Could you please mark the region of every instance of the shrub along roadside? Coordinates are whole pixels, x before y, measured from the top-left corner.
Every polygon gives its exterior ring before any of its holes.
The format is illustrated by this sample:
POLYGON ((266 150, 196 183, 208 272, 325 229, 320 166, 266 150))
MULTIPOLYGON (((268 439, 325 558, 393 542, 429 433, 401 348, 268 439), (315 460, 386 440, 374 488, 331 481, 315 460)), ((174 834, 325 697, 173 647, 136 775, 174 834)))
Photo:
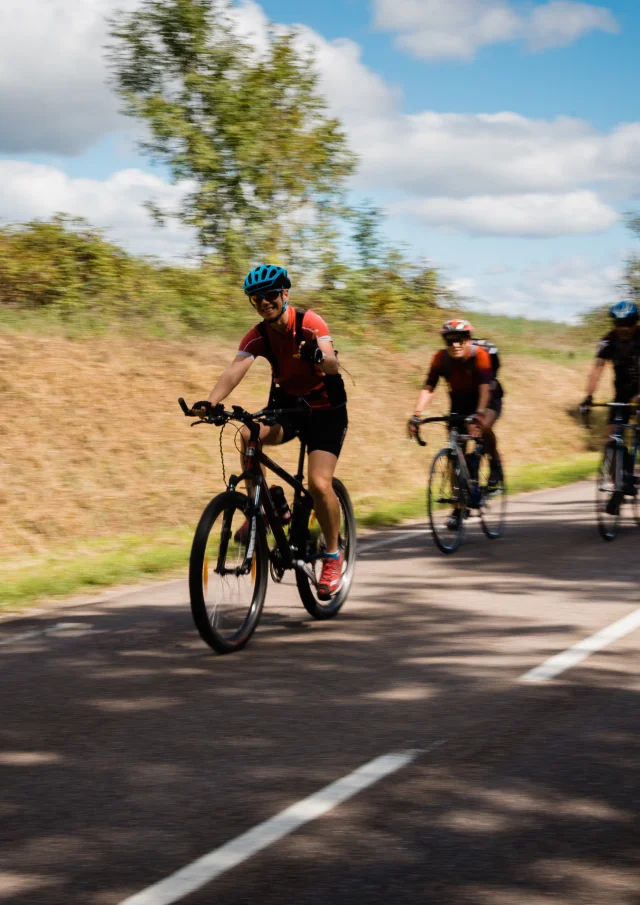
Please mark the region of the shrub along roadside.
MULTIPOLYGON (((124 536, 65 549, 64 554, 48 556, 38 561, 14 561, 0 565, 0 583, 3 589, 0 611, 12 611, 30 604, 80 593, 89 593, 118 584, 186 574, 193 527, 178 530, 160 532, 146 536, 124 536)), ((562 460, 522 466, 508 475, 510 494, 561 486, 592 476, 597 468, 598 454, 586 453, 562 460)), ((404 520, 424 517, 424 499, 416 497, 405 501, 379 505, 358 517, 359 527, 378 528, 399 524, 404 520)))

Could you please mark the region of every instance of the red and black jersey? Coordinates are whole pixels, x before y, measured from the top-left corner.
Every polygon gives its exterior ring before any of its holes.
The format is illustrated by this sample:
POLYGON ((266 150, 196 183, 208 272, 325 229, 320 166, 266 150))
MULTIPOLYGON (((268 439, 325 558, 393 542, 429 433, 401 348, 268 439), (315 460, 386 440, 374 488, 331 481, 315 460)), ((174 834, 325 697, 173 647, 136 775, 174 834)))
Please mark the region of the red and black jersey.
POLYGON ((495 381, 489 353, 482 347, 472 347, 468 356, 462 359, 455 359, 449 355, 447 349, 442 349, 434 354, 425 382, 425 387, 431 390, 435 389, 441 376, 448 382, 451 400, 451 410, 460 414, 471 414, 477 409, 480 385, 490 385, 495 381))

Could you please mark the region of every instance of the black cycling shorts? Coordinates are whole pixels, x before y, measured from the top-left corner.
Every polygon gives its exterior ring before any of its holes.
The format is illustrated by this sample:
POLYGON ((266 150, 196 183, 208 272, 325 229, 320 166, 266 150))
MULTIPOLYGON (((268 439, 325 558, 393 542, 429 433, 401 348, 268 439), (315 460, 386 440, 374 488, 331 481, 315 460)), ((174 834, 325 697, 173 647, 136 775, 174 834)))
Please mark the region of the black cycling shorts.
MULTIPOLYGON (((478 399, 476 395, 464 397, 458 396, 454 401, 452 398, 452 405, 451 410, 457 414, 465 416, 473 415, 477 411, 478 399)), ((503 401, 502 395, 491 394, 487 407, 496 413, 496 421, 500 416, 502 411, 503 401)))
POLYGON ((337 408, 315 409, 309 417, 293 418, 283 417, 280 422, 283 429, 283 444, 297 437, 306 443, 308 453, 318 450, 327 451, 339 457, 348 427, 348 419, 346 405, 337 408))

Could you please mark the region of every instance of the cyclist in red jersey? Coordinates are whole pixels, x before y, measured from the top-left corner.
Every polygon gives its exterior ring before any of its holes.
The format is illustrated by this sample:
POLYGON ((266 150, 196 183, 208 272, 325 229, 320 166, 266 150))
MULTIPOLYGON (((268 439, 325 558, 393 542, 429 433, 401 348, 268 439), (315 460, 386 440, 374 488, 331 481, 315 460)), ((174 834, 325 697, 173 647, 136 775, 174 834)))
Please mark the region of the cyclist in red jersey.
MULTIPOLYGON (((318 585, 318 596, 326 601, 336 594, 342 586, 343 554, 339 549, 340 505, 331 484, 348 425, 345 391, 329 329, 324 320, 313 311, 297 312, 289 302, 291 283, 285 268, 265 264, 253 269, 245 278, 244 291, 263 320, 245 335, 231 364, 220 376, 207 400, 210 405, 216 406, 229 396, 242 380, 257 357, 265 357, 271 365, 273 378, 269 402, 269 407, 296 408, 296 397, 302 397, 311 405, 312 413, 308 418, 284 418, 273 426, 261 425, 260 440, 263 445, 279 445, 298 436, 306 442, 308 451, 308 485, 313 498, 316 515, 324 536, 326 546, 321 576, 318 585)), ((241 434, 244 448, 249 439, 249 430, 243 427, 241 434)))
MULTIPOLYGON (((420 418, 432 397, 441 376, 449 383, 452 413, 475 417, 475 423, 470 425, 469 433, 473 436, 482 437, 484 448, 492 461, 488 487, 497 486, 502 477, 501 466, 493 425, 501 413, 503 392, 499 382, 495 377, 489 353, 482 347, 473 345, 472 337, 473 327, 467 320, 454 319, 444 323, 441 332, 447 348, 439 350, 433 357, 424 387, 420 390, 413 418, 420 418)), ((412 418, 408 424, 410 436, 415 436, 416 427, 412 418)))

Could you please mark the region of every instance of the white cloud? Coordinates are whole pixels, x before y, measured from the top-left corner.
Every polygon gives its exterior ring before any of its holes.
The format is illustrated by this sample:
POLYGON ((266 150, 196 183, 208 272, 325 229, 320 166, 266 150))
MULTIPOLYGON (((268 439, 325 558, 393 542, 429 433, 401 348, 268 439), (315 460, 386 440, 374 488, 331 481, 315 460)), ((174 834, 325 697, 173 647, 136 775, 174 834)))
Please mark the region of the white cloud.
POLYGON ((468 296, 473 296, 468 302, 469 307, 497 314, 563 321, 575 321, 587 310, 616 299, 620 292, 619 285, 623 278, 623 268, 621 264, 607 263, 595 263, 582 255, 532 265, 521 272, 518 279, 511 285, 501 285, 493 281, 480 279, 474 281, 468 296))
MULTIPOLYGON (((135 130, 133 122, 119 113, 120 101, 110 85, 103 51, 109 40, 107 19, 120 10, 129 11, 140 5, 141 0, 2 0, 2 28, 0 32, 0 153, 27 153, 39 152, 69 155, 79 155, 103 136, 118 129, 135 130)), ((258 47, 266 47, 268 21, 261 7, 250 0, 240 3, 234 11, 234 18, 239 36, 258 47)))
MULTIPOLYGON (((367 192, 383 193, 434 226, 501 235, 551 236, 605 229, 616 218, 610 203, 638 191, 640 184, 640 123, 626 123, 605 134, 583 121, 566 117, 536 121, 511 112, 492 114, 403 113, 401 92, 361 62, 361 46, 347 39, 329 41, 303 25, 299 41, 315 50, 322 89, 331 111, 343 121, 350 144, 362 161, 353 185, 367 192)), ((104 15, 119 6, 134 8, 138 0, 36 0, 4 0, 9 4, 8 27, 0 34, 0 121, 8 124, 0 135, 0 150, 78 151, 101 133, 121 127, 124 121, 116 115, 116 100, 104 84, 106 73, 99 49, 105 38, 104 15)), ((480 10, 484 36, 508 19, 508 2, 469 0, 394 0, 393 6, 378 0, 381 22, 408 30, 426 10, 465 29, 461 13, 477 23, 480 10)), ((537 22, 538 41, 547 40, 561 28, 575 32, 578 6, 597 11, 596 6, 556 1, 533 9, 529 22, 537 22)), ((239 0, 235 14, 239 33, 259 50, 266 45, 268 21, 261 7, 252 0, 239 0)), ((144 187, 139 182, 133 199, 136 205, 144 187)), ((18 190, 30 192, 22 181, 18 190)))
POLYGON ((118 115, 118 100, 106 83, 106 72, 101 51, 107 35, 105 16, 114 12, 117 7, 130 9, 140 0, 8 0, 2 0, 3 25, 0 36, 0 151, 12 153, 47 152, 66 154, 80 153, 101 136, 123 125, 125 121, 118 115))
POLYGON ((542 6, 535 7, 531 14, 528 32, 528 39, 532 50, 536 51, 569 44, 589 31, 598 30, 610 33, 618 33, 619 26, 611 11, 605 8, 583 3, 566 0, 555 0, 542 6))
POLYGON ((166 258, 179 258, 187 256, 195 250, 195 236, 192 231, 171 220, 163 229, 155 226, 143 205, 145 201, 153 199, 163 207, 176 209, 189 189, 188 184, 170 185, 158 177, 137 169, 123 170, 102 181, 93 179, 71 178, 55 167, 27 162, 0 161, 0 213, 4 222, 19 222, 31 219, 46 219, 58 212, 84 217, 92 224, 107 229, 109 237, 133 253, 152 254, 166 258))
POLYGON ((602 203, 592 191, 581 191, 565 194, 536 194, 493 196, 473 196, 461 199, 451 198, 433 198, 403 202, 391 208, 392 212, 410 214, 429 225, 477 235, 510 236, 514 235, 533 238, 600 232, 612 225, 620 218, 613 209, 602 203))
POLYGON ((395 45, 420 59, 455 59, 465 61, 473 59, 479 47, 521 39, 527 41, 530 49, 535 51, 567 45, 589 31, 597 30, 614 33, 620 29, 610 10, 595 5, 567 0, 556 0, 529 8, 516 5, 508 0, 373 0, 374 25, 379 29, 398 33, 395 45))

